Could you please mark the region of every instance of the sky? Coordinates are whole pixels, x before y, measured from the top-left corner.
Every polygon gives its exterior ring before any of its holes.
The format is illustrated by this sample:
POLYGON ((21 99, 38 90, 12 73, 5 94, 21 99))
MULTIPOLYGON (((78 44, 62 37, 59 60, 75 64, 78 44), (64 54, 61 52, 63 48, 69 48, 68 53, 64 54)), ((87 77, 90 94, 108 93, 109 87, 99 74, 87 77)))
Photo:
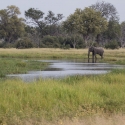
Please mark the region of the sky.
MULTIPOLYGON (((25 18, 24 14, 29 8, 33 8, 38 9, 45 13, 46 14, 49 12, 47 11, 52 11, 53 13, 58 14, 58 13, 63 14, 65 20, 70 14, 73 14, 75 12, 76 8, 85 9, 83 8, 88 7, 97 2, 101 2, 102 0, 1 0, 0 5, 0 10, 2 9, 6 9, 7 6, 13 5, 17 6, 20 10, 21 11, 21 15, 20 16, 24 18, 25 18)), ((104 1, 107 3, 111 3, 116 9, 118 13, 119 14, 120 22, 125 21, 125 0, 103 0, 104 1)))

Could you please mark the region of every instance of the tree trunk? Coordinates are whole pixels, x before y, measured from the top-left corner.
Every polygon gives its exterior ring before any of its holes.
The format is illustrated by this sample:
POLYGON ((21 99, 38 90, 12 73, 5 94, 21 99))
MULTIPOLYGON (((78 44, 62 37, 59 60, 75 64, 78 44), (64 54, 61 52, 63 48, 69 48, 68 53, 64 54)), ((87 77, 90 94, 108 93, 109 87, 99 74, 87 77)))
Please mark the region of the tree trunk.
POLYGON ((88 45, 87 41, 89 36, 87 35, 83 35, 83 37, 86 47, 88 47, 88 45))

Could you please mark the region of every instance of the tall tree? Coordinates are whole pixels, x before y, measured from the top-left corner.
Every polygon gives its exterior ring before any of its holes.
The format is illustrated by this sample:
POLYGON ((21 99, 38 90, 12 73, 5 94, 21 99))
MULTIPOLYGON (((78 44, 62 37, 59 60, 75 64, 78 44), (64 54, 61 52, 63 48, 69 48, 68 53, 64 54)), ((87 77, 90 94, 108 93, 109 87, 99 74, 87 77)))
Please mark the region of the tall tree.
POLYGON ((119 18, 118 13, 116 9, 111 3, 107 3, 103 1, 101 2, 95 2, 97 3, 92 5, 89 7, 95 10, 100 12, 102 17, 105 17, 108 21, 111 20, 119 20, 119 18))
POLYGON ((125 47, 125 21, 121 23, 120 28, 120 34, 116 34, 118 38, 120 43, 120 47, 125 47))
POLYGON ((79 35, 75 26, 75 21, 71 16, 69 17, 68 17, 66 21, 63 21, 63 25, 62 23, 64 29, 66 32, 68 37, 70 37, 71 44, 73 45, 73 48, 76 48, 78 41, 78 40, 80 37, 80 35, 79 35))
MULTIPOLYGON (((112 21, 112 24, 114 22, 118 22, 119 20, 119 16, 117 11, 115 7, 110 3, 108 3, 103 1, 101 2, 95 2, 97 3, 92 5, 89 7, 101 13, 101 16, 107 19, 107 20, 110 24, 108 25, 110 25, 112 21)), ((102 35, 104 38, 103 34, 97 34, 96 40, 99 45, 100 43, 101 41, 102 43, 102 35)))
POLYGON ((19 8, 13 5, 9 6, 8 5, 7 9, 0 10, 0 38, 4 40, 5 42, 9 42, 9 43, 13 42, 19 38, 23 34, 24 30, 24 19, 20 18, 18 18, 18 16, 20 13, 19 8))
POLYGON ((56 31, 55 30, 57 22, 58 22, 63 18, 62 14, 57 14, 57 16, 55 16, 55 14, 51 11, 50 10, 45 18, 44 17, 44 13, 40 10, 32 8, 28 9, 26 12, 25 10, 25 15, 26 19, 30 19, 28 21, 28 23, 32 24, 32 26, 36 27, 36 33, 39 40, 39 48, 40 46, 40 39, 42 39, 44 35, 53 35, 54 33, 54 36, 56 31))
MULTIPOLYGON (((46 25, 46 24, 43 17, 44 17, 44 13, 40 10, 32 8, 31 8, 26 11, 25 12, 25 16, 28 21, 28 23, 32 24, 32 26, 36 27, 37 37, 39 37, 39 40, 42 36, 43 38, 43 32, 46 25)), ((39 48, 40 46, 40 40, 37 42, 39 42, 38 45, 39 48)))
POLYGON ((44 14, 41 10, 33 9, 35 8, 32 8, 28 9, 26 12, 25 10, 25 15, 26 19, 29 19, 31 21, 28 23, 32 23, 34 26, 38 26, 41 30, 43 28, 42 24, 44 24, 43 18, 44 14))
POLYGON ((72 21, 69 26, 71 29, 69 30, 72 30, 71 24, 73 26, 73 30, 75 29, 78 33, 82 34, 82 35, 87 46, 88 46, 87 41, 91 36, 94 36, 106 30, 107 28, 107 23, 106 19, 101 16, 101 13, 94 10, 90 8, 85 8, 84 10, 78 9, 76 9, 76 11, 68 17, 68 21, 72 21))
POLYGON ((63 15, 61 14, 57 14, 55 17, 55 15, 52 11, 48 11, 48 13, 46 17, 45 18, 46 24, 47 22, 48 34, 50 35, 54 35, 58 34, 58 29, 57 31, 58 27, 57 29, 58 26, 58 23, 61 19, 62 21, 63 15))

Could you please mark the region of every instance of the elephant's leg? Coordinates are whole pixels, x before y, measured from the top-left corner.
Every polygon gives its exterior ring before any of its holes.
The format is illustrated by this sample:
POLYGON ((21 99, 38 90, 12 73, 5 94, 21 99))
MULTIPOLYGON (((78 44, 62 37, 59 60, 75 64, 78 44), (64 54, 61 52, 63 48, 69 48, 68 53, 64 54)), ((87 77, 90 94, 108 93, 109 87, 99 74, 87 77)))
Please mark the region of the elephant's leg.
POLYGON ((92 63, 94 63, 94 59, 95 57, 94 53, 92 53, 92 63))
POLYGON ((103 55, 101 55, 101 59, 103 59, 103 55))
POLYGON ((95 55, 95 64, 97 60, 97 58, 96 53, 95 55))
POLYGON ((89 64, 89 60, 90 52, 88 52, 88 62, 89 64))

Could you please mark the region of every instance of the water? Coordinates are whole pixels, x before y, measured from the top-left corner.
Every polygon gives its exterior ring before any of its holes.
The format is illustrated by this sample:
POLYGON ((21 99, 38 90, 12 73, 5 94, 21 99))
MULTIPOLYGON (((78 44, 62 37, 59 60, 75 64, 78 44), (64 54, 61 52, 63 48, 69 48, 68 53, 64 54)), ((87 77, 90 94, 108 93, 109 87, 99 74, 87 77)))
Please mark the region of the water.
POLYGON ((48 62, 51 64, 48 67, 48 68, 43 71, 30 71, 26 74, 11 74, 6 76, 11 77, 16 77, 20 78, 24 81, 27 82, 31 82, 38 79, 43 78, 60 78, 69 76, 78 75, 87 75, 100 74, 104 74, 108 72, 112 69, 119 68, 125 68, 125 66, 115 65, 113 65, 105 63, 84 63, 79 61, 73 60, 75 61, 61 60, 39 60, 37 61, 48 62))

